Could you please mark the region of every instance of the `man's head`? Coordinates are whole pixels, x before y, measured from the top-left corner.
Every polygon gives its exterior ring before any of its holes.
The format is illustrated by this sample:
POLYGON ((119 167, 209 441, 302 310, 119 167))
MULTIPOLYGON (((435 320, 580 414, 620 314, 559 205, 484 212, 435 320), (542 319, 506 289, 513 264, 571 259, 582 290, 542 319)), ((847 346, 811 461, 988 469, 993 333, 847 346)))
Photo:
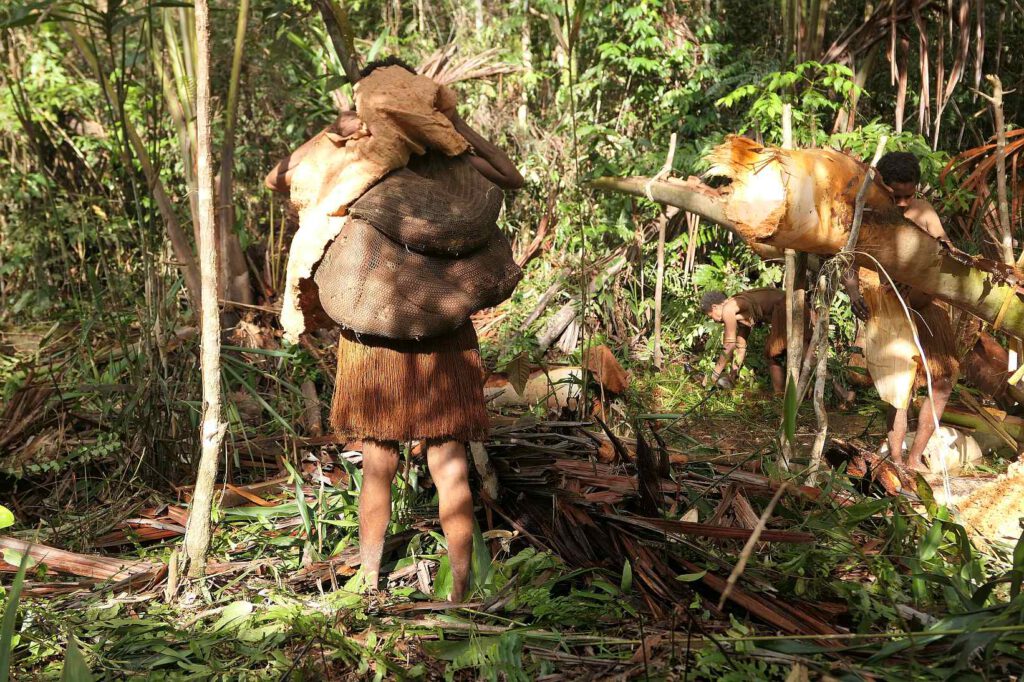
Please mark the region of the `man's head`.
POLYGON ((700 304, 702 311, 706 314, 713 320, 718 323, 722 322, 723 317, 722 312, 722 307, 728 297, 721 291, 709 291, 704 293, 701 299, 700 304))
POLYGON ((878 170, 884 183, 890 188, 893 201, 898 207, 905 208, 916 195, 918 185, 921 175, 919 162, 916 156, 909 152, 890 152, 881 157, 877 165, 878 170))
POLYGON ((415 74, 416 72, 409 64, 395 56, 388 56, 388 57, 370 62, 363 67, 359 73, 360 79, 365 78, 376 69, 391 66, 399 66, 411 73, 415 74))

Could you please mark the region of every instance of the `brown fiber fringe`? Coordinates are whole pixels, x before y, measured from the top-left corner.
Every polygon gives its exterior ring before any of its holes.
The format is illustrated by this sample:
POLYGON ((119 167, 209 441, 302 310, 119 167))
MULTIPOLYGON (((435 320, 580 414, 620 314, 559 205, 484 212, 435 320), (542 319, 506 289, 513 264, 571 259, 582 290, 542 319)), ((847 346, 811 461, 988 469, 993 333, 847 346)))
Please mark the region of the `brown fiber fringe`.
POLYGON ((476 334, 470 322, 445 336, 418 341, 396 341, 356 335, 346 330, 339 339, 337 377, 330 418, 332 430, 340 438, 397 441, 432 439, 450 439, 463 442, 484 440, 488 432, 488 420, 483 393, 484 376, 476 334))
MULTIPOLYGON (((771 316, 770 329, 765 342, 765 355, 769 358, 775 358, 785 354, 788 351, 786 306, 784 300, 773 308, 771 316)), ((805 344, 808 338, 805 330, 805 344)))
MULTIPOLYGON (((949 379, 953 384, 958 380, 959 366, 956 337, 952 327, 949 312, 936 302, 913 308, 914 317, 922 347, 925 352, 932 381, 940 379, 949 379)), ((919 369, 914 388, 926 387, 927 379, 924 371, 919 369)))

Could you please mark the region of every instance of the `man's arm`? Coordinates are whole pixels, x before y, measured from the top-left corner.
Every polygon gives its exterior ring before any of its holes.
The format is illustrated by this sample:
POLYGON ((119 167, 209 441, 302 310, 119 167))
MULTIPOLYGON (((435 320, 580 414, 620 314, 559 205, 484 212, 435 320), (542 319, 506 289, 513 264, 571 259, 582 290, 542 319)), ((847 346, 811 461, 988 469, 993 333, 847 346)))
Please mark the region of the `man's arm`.
MULTIPOLYGON (((738 347, 738 305, 733 301, 727 301, 723 306, 722 312, 724 328, 723 341, 723 349, 710 378, 712 383, 717 381, 725 369, 729 366, 738 347)), ((742 354, 745 354, 746 343, 744 338, 742 354)), ((744 355, 740 355, 740 361, 744 355)))
POLYGON ((869 319, 869 310, 860 290, 860 285, 858 269, 855 265, 851 265, 842 277, 842 282, 845 290, 850 300, 852 310, 857 318, 866 321, 869 319))
POLYGON ((735 350, 734 352, 731 373, 736 375, 744 363, 747 350, 747 338, 750 332, 750 328, 739 326, 737 330, 735 350))
POLYGON ((452 112, 451 119, 456 131, 460 133, 472 146, 473 152, 469 158, 470 163, 484 176, 502 188, 512 190, 521 188, 524 183, 524 179, 504 151, 493 144, 474 130, 456 113, 452 112))

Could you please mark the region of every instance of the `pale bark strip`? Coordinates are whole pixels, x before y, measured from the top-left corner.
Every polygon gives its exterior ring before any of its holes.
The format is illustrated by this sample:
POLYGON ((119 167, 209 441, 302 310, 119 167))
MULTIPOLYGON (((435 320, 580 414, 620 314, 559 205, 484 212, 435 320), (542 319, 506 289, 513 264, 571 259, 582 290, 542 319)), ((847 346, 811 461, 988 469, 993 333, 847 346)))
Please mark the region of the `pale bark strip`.
POLYGON ((196 0, 195 9, 197 40, 197 172, 200 231, 200 269, 202 284, 201 318, 202 322, 201 363, 203 394, 203 410, 201 426, 201 453, 194 492, 184 538, 187 572, 190 577, 200 577, 204 575, 211 532, 211 511, 221 445, 227 426, 221 419, 220 348, 220 325, 217 292, 217 249, 213 199, 213 178, 211 158, 209 53, 209 0, 196 0))
MULTIPOLYGON (((165 225, 166 232, 184 279, 188 295, 194 307, 198 307, 200 292, 200 276, 194 260, 191 248, 176 216, 172 202, 150 158, 145 145, 129 118, 126 116, 118 122, 122 124, 128 138, 128 142, 138 161, 165 225)), ((115 88, 111 85, 109 77, 104 71, 96 55, 68 21, 60 24, 72 40, 83 59, 88 63, 104 92, 111 110, 116 114, 125 111, 115 88)), ((122 152, 123 161, 128 165, 127 152, 122 152)))
MULTIPOLYGON (((785 249, 784 285, 786 300, 787 346, 786 377, 787 387, 791 382, 795 388, 799 382, 800 361, 803 353, 803 318, 804 314, 803 291, 797 288, 797 280, 801 279, 799 269, 806 262, 792 249, 785 249)), ((793 149, 792 106, 789 102, 782 106, 782 145, 784 149, 793 149)), ((779 463, 783 469, 788 470, 793 454, 793 445, 786 436, 784 428, 780 436, 781 450, 781 459, 779 463)))

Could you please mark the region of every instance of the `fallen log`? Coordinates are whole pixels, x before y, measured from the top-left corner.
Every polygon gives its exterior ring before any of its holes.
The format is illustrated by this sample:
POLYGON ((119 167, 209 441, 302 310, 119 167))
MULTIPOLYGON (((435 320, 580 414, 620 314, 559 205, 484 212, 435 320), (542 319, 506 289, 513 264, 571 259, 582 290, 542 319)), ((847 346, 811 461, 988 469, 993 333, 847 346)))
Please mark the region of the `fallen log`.
MULTIPOLYGON (((760 146, 744 138, 733 137, 711 152, 712 174, 731 178, 732 186, 720 191, 692 178, 685 181, 632 178, 600 178, 590 183, 595 189, 627 193, 685 209, 735 232, 760 254, 764 247, 791 249, 819 255, 833 255, 843 248, 851 225, 855 195, 867 166, 844 154, 830 149, 783 150, 760 146)), ((856 259, 857 266, 883 270, 896 282, 909 284, 970 313, 1017 338, 1024 339, 1024 303, 1017 282, 1024 278, 1012 267, 976 257, 970 265, 959 261, 944 245, 904 219, 879 183, 869 188, 856 259)))
POLYGON ((36 562, 43 563, 50 569, 60 572, 100 580, 119 579, 150 571, 154 566, 149 562, 120 559, 75 553, 41 544, 31 543, 4 535, 0 540, 0 549, 14 552, 21 555, 27 555, 36 562))

